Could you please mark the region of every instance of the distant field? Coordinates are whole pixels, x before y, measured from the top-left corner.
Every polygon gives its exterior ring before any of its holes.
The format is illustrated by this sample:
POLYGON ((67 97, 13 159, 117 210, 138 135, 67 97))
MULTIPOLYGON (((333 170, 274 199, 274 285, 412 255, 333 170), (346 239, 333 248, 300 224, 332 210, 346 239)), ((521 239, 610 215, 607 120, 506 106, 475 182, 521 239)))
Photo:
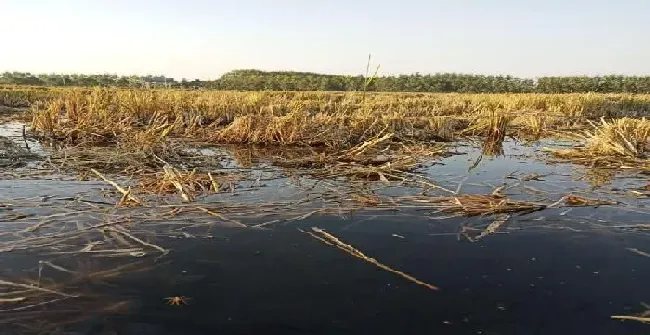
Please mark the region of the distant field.
POLYGON ((0 91, 0 105, 15 107, 27 107, 39 101, 43 103, 34 108, 36 129, 56 136, 57 132, 72 125, 78 128, 77 135, 82 138, 91 132, 111 137, 138 129, 174 125, 168 134, 235 143, 321 144, 336 145, 353 144, 386 130, 405 138, 424 139, 430 136, 448 138, 461 131, 475 135, 485 130, 480 123, 496 115, 508 118, 509 132, 514 131, 538 135, 545 130, 570 128, 603 117, 610 118, 647 115, 650 110, 650 94, 495 94, 415 93, 307 92, 244 92, 220 91, 169 90, 2 87, 0 91), (70 110, 65 124, 56 118, 63 105, 70 110))
MULTIPOLYGON (((278 275, 269 285, 286 284, 278 296, 283 302, 301 286, 307 292, 336 297, 331 306, 358 309, 358 305, 345 303, 357 293, 359 302, 390 288, 397 294, 384 301, 392 308, 401 300, 405 323, 413 321, 413 310, 423 310, 420 323, 449 325, 445 313, 454 308, 461 317, 481 302, 480 315, 492 310, 500 321, 505 315, 494 302, 511 301, 510 309, 531 310, 537 305, 551 306, 555 314, 537 313, 557 323, 558 318, 589 320, 584 324, 633 329, 634 325, 609 319, 646 321, 647 312, 636 305, 646 286, 639 271, 646 268, 647 246, 650 157, 650 94, 495 94, 226 91, 151 89, 2 87, 0 95, 0 221, 6 222, 5 240, 0 244, 7 261, 27 251, 35 258, 15 261, 2 280, 7 308, 0 326, 17 327, 16 319, 54 329, 117 312, 135 301, 159 313, 159 306, 189 311, 196 321, 196 307, 226 316, 233 314, 225 306, 240 306, 241 297, 227 294, 261 288, 259 278, 278 275), (598 321, 574 316, 562 309, 581 310, 596 290, 600 294, 586 313, 598 321), (179 273, 190 289, 151 284, 179 273), (521 309, 521 292, 533 292, 532 279, 538 298, 521 309), (424 308, 414 307, 413 301, 432 294, 424 308), (144 283, 155 292, 135 296, 144 283), (489 273, 495 287, 486 290, 485 273, 489 273), (502 293, 506 284, 516 291, 510 298, 502 293), (190 305, 181 307, 185 295, 192 299, 190 305), (362 277, 351 278, 369 264, 362 277), (364 229, 372 239, 358 238, 364 229), (205 277, 215 281, 207 291, 205 277), (214 249, 196 250, 201 243, 214 249), (188 268, 188 260, 202 260, 188 268), (124 286, 113 284, 124 277, 124 286), (372 286, 372 293, 358 291, 372 286), (305 271, 322 271, 307 276, 305 271)), ((261 306, 278 306, 272 296, 261 306)), ((512 320, 529 320, 514 313, 512 320)), ((258 306, 257 296, 247 305, 258 306)), ((311 297, 299 309, 314 303, 311 297)), ((266 307, 253 313, 266 314, 266 307)))

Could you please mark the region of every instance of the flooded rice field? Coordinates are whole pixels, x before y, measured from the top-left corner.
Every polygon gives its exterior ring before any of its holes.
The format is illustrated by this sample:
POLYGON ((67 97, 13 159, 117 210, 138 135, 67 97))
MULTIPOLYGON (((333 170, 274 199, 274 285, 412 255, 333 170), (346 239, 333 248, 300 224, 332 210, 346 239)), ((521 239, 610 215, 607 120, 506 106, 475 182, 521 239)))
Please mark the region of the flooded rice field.
MULTIPOLYGON (((117 193, 114 186, 100 178, 75 178, 48 162, 48 149, 23 137, 21 123, 0 127, 0 223, 0 334, 492 334, 649 334, 644 300, 650 302, 650 237, 648 176, 632 171, 596 170, 566 163, 547 164, 542 147, 565 145, 549 141, 531 144, 506 142, 501 156, 481 156, 480 148, 469 143, 455 144, 451 155, 420 166, 409 183, 386 179, 351 183, 343 178, 324 178, 279 167, 259 159, 244 164, 232 148, 200 148, 194 154, 219 158, 222 173, 237 176, 219 187, 220 192, 197 197, 193 202, 181 202, 178 196, 152 197, 142 206, 115 206, 130 195, 117 193)), ((129 177, 105 177, 119 185, 129 185, 129 177)))

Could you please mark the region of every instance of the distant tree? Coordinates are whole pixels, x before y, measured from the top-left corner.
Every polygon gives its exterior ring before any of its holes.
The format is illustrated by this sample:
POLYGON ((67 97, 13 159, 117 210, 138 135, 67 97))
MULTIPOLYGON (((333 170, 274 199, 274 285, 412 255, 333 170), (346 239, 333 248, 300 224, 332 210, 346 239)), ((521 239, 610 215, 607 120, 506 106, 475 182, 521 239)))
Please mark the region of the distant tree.
MULTIPOLYGON (((221 90, 273 90, 296 91, 355 91, 363 89, 364 77, 322 74, 290 71, 263 71, 252 69, 242 69, 228 72, 216 80, 202 81, 197 79, 190 81, 184 77, 179 83, 163 75, 129 76, 120 76, 108 74, 87 75, 75 74, 34 74, 27 72, 5 72, 0 75, 0 84, 10 85, 55 86, 101 86, 142 87, 147 83, 154 86, 178 87, 187 88, 194 87, 221 90)), ((612 75, 591 77, 583 76, 561 77, 543 77, 535 80, 508 76, 491 76, 450 73, 426 74, 415 73, 410 75, 386 76, 377 77, 366 89, 370 91, 401 92, 425 92, 512 93, 529 92, 552 93, 592 92, 611 93, 616 92, 639 93, 650 93, 650 77, 612 75)))

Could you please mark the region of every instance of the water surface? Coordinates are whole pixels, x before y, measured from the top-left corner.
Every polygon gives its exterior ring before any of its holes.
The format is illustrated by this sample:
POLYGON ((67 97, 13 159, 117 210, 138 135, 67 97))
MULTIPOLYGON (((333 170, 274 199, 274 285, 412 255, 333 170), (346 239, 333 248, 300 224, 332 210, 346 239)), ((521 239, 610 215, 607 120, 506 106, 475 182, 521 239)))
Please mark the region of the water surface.
MULTIPOLYGON (((98 229, 52 246, 32 248, 33 242, 16 244, 0 253, 1 279, 19 282, 40 280, 40 284, 77 297, 21 310, 10 310, 18 305, 3 303, 1 332, 11 334, 433 334, 649 334, 650 325, 612 320, 610 316, 643 313, 642 301, 650 301, 650 259, 637 251, 649 252, 647 198, 631 197, 629 191, 647 184, 646 177, 630 172, 595 178, 592 171, 568 164, 545 164, 539 146, 524 146, 508 143, 503 157, 485 157, 475 165, 480 151, 471 147, 458 147, 464 154, 445 158, 421 170, 422 176, 445 188, 473 194, 487 194, 505 184, 502 192, 512 199, 551 205, 567 194, 612 201, 616 204, 593 207, 566 207, 563 203, 537 212, 512 216, 493 234, 472 242, 462 232, 476 236, 495 220, 495 216, 445 218, 432 207, 349 207, 347 182, 330 180, 323 184, 306 176, 291 176, 257 166, 239 191, 199 198, 200 205, 243 223, 249 227, 224 227, 216 217, 185 216, 165 221, 158 217, 163 208, 114 210, 115 196, 107 195, 105 185, 98 182, 5 180, 0 182, 0 203, 12 204, 0 212, 5 228, 3 247, 37 233, 38 242, 121 218, 126 211, 133 220, 121 224, 142 241, 169 250, 168 255, 130 240, 115 243, 113 232, 98 229), (380 262, 441 288, 433 291, 352 256, 305 233, 313 227, 321 228, 380 262), (129 243, 143 252, 103 254, 79 253, 84 246, 100 241, 126 250, 129 243), (41 222, 39 216, 66 214, 29 234, 22 230, 41 222), (186 305, 167 305, 165 297, 187 296, 186 305), (251 227, 275 218, 285 219, 256 228, 251 227), (341 190, 340 199, 330 192, 333 188, 341 190), (93 205, 103 209, 103 215, 91 210, 93 205), (27 217, 15 219, 18 212, 27 217), (526 179, 536 173, 540 178, 526 179)), ((362 186, 363 194, 387 198, 422 192, 416 185, 404 186, 374 182, 362 186)), ((36 304, 62 298, 50 293, 28 298, 36 304)), ((444 191, 428 190, 432 197, 444 191)))

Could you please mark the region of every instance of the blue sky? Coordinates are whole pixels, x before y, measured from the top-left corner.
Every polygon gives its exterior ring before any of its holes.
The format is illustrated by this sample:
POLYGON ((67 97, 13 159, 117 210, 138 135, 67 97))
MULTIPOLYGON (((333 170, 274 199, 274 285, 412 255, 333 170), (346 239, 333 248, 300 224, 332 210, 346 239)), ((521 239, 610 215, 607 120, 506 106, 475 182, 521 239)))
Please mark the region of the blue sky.
POLYGON ((509 74, 518 76, 622 74, 650 75, 650 19, 650 0, 591 1, 581 0, 511 0, 401 1, 331 0, 241 0, 237 1, 199 0, 0 0, 0 29, 2 33, 0 53, 0 71, 11 71, 140 74, 164 74, 178 78, 214 78, 232 69, 249 68, 352 74, 364 73, 368 53, 381 67, 381 74, 454 72, 489 74, 509 74))

